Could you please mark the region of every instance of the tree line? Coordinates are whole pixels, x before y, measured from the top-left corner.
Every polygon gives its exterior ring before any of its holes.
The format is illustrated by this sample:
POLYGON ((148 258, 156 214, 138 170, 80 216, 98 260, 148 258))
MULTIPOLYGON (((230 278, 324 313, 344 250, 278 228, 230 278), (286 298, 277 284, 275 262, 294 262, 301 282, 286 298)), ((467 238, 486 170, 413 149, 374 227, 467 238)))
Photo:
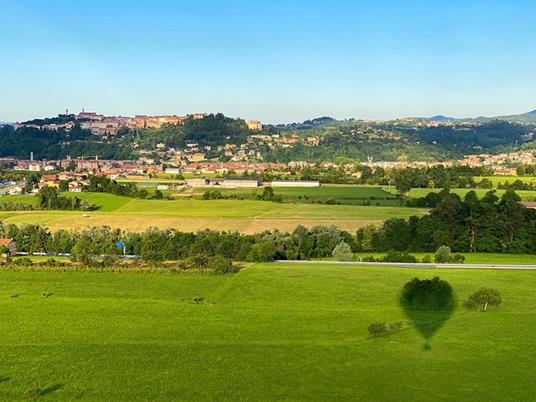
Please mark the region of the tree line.
POLYGON ((428 214, 421 217, 414 216, 407 220, 395 218, 386 220, 381 227, 367 226, 357 230, 357 250, 362 251, 386 251, 391 250, 417 252, 422 251, 427 252, 436 250, 441 246, 447 246, 456 252, 536 253, 536 210, 526 208, 520 203, 521 199, 513 190, 506 190, 499 199, 495 190, 490 190, 480 199, 472 189, 462 198, 446 189, 435 195, 437 204, 428 214))

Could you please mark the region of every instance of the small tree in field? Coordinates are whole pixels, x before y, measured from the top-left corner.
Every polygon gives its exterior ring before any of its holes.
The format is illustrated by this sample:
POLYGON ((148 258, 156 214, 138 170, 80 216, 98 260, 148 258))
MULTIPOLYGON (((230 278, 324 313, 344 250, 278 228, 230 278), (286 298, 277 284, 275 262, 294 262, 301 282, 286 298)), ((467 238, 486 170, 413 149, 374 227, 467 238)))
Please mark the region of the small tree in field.
POLYGON ((477 308, 481 311, 487 311, 488 305, 496 306, 502 303, 502 298, 499 291, 497 289, 489 288, 482 288, 471 295, 465 303, 465 306, 469 308, 477 308))
POLYGON ((447 263, 450 261, 451 251, 450 247, 446 246, 442 246, 437 249, 437 250, 434 257, 434 261, 437 263, 447 263))
POLYGON ((368 332, 370 337, 380 337, 389 335, 390 333, 389 327, 383 322, 378 321, 373 323, 368 327, 368 332))
POLYGON ((2 261, 6 261, 8 256, 9 256, 9 250, 8 246, 4 245, 0 245, 0 259, 1 257, 2 261))
POLYGON ((332 254, 332 256, 339 261, 351 261, 353 256, 351 248, 346 242, 342 241, 333 249, 332 254))

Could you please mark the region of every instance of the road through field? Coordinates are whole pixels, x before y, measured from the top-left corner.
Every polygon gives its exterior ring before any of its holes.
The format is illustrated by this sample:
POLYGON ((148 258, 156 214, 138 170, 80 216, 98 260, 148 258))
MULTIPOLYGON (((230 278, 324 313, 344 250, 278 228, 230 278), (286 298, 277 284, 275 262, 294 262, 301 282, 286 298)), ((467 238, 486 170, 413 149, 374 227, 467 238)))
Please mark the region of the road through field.
POLYGON ((413 263, 381 262, 364 262, 342 261, 320 261, 298 260, 277 260, 276 263, 307 265, 327 265, 358 266, 392 267, 399 268, 421 268, 456 269, 487 269, 510 270, 536 270, 536 265, 506 264, 457 264, 413 263))

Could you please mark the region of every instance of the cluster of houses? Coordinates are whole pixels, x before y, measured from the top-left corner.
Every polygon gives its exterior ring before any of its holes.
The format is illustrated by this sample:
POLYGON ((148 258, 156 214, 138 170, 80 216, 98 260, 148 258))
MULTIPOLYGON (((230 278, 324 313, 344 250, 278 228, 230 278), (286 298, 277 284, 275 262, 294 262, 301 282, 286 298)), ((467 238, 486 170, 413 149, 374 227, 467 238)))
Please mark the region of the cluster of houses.
MULTIPOLYGON (((83 108, 81 112, 75 115, 71 114, 67 111, 64 115, 59 114, 59 117, 68 117, 73 118, 79 122, 81 128, 89 130, 94 134, 101 136, 111 136, 116 135, 121 128, 137 129, 148 128, 158 128, 165 124, 181 124, 188 118, 201 119, 205 117, 207 113, 198 113, 186 115, 162 115, 152 116, 148 115, 122 116, 107 116, 93 112, 87 112, 83 108)), ((23 123, 16 123, 13 125, 15 129, 22 127, 30 127, 42 130, 44 129, 57 131, 58 129, 71 130, 75 125, 75 121, 69 121, 65 123, 37 124, 33 122, 23 123)), ((262 130, 263 127, 261 122, 257 120, 251 120, 247 122, 249 130, 262 130)))
MULTIPOLYGON (((259 178, 251 177, 230 177, 226 178, 197 178, 187 179, 186 182, 189 187, 209 187, 232 188, 254 188, 259 187, 264 184, 259 178)), ((321 183, 317 180, 274 180, 269 183, 273 187, 319 187, 321 183)))
POLYGON ((534 156, 532 152, 522 151, 497 154, 488 154, 468 155, 462 160, 458 161, 459 164, 473 167, 488 166, 492 168, 496 174, 511 175, 515 175, 516 171, 515 166, 520 165, 529 165, 534 163, 534 156))

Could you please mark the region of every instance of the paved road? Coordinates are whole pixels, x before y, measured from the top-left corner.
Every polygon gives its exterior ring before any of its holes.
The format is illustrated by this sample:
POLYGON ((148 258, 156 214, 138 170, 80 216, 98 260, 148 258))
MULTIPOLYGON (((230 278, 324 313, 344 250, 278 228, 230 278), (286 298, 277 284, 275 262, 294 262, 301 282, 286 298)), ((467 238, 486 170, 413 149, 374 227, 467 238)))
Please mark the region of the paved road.
POLYGON ((386 267, 405 268, 427 268, 450 269, 486 269, 509 270, 536 270, 536 265, 495 264, 446 264, 424 263, 407 263, 373 262, 350 262, 328 261, 308 261, 286 260, 276 260, 275 263, 285 263, 311 265, 342 265, 386 267))

